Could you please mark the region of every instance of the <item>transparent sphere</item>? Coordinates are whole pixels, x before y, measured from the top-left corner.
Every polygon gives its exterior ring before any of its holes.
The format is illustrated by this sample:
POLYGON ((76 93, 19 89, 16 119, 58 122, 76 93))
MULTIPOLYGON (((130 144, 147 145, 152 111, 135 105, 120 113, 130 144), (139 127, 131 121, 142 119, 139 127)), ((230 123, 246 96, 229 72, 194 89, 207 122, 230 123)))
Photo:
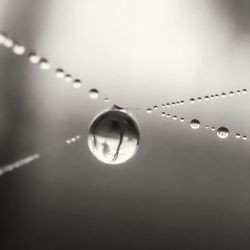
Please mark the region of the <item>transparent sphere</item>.
POLYGON ((200 127, 200 122, 196 119, 194 119, 190 121, 190 127, 193 129, 199 129, 200 127))
POLYGON ((229 135, 229 130, 228 129, 224 127, 220 127, 217 131, 217 136, 221 139, 226 139, 229 135))
POLYGON ((88 145, 90 150, 95 157, 102 162, 108 164, 119 164, 123 163, 127 161, 135 155, 139 146, 139 142, 140 136, 138 127, 135 121, 125 110, 117 109, 114 107, 110 110, 100 114, 95 118, 91 124, 89 131, 88 140, 88 145))

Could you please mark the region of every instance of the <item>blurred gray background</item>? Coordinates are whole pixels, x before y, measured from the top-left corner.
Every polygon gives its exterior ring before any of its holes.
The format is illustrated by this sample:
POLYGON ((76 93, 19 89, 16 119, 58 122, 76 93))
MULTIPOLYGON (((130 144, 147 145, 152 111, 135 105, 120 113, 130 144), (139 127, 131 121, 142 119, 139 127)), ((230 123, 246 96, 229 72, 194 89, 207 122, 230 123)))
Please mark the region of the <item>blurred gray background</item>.
POLYGON ((0 167, 47 148, 39 161, 0 177, 0 201, 1 249, 43 250, 58 249, 214 249, 250 249, 250 167, 249 142, 236 141, 232 135, 227 141, 221 141, 212 133, 203 129, 196 131, 190 129, 188 123, 193 118, 200 119, 202 123, 217 126, 225 125, 232 131, 250 135, 249 96, 243 95, 202 103, 171 108, 170 112, 186 118, 185 124, 161 118, 159 110, 148 116, 143 110, 130 110, 140 126, 142 139, 139 151, 133 159, 115 169, 97 161, 88 150, 86 140, 90 122, 98 113, 114 104, 124 106, 145 108, 158 104, 250 87, 250 4, 249 0, 86 0, 43 0, 0 0, 0 29, 35 51, 48 58, 52 67, 61 67, 67 72, 85 81, 82 90, 75 90, 68 84, 55 78, 52 70, 46 72, 29 63, 26 56, 16 56, 7 49, 0 47, 0 167), (65 146, 64 140, 80 132, 83 136, 81 141, 69 147, 65 146), (101 95, 97 101, 88 99, 88 88, 99 88, 101 95), (107 104, 102 100, 109 96, 112 101, 107 104))

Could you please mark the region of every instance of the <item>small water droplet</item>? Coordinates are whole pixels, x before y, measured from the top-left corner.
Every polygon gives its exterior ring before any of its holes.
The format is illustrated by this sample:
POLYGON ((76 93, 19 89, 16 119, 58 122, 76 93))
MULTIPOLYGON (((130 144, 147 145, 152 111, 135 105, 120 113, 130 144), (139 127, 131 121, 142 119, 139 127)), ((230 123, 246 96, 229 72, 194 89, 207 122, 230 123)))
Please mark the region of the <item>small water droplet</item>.
POLYGON ((227 97, 226 96, 226 93, 222 93, 221 96, 223 98, 227 97))
POLYGON ((195 119, 194 119, 190 121, 190 127, 193 129, 199 129, 200 128, 200 124, 199 120, 195 119))
POLYGON ((199 97, 197 98, 198 102, 201 102, 203 100, 201 99, 203 98, 199 97))
POLYGON ((47 59, 43 58, 41 58, 39 64, 41 69, 46 70, 48 70, 50 67, 50 65, 47 59))
POLYGON ((169 108, 170 107, 170 103, 167 103, 166 106, 167 107, 169 108))
POLYGON ((15 43, 12 49, 14 53, 14 54, 19 55, 23 55, 25 52, 25 47, 23 45, 16 43, 15 43))
POLYGON ((152 113, 152 109, 151 108, 147 108, 146 111, 147 114, 151 114, 152 113))
POLYGON ((72 137, 71 140, 71 142, 76 142, 76 138, 72 137))
POLYGON ((208 125, 206 125, 206 129, 209 129, 211 127, 208 125))
POLYGON ((80 88, 82 85, 81 81, 79 79, 75 79, 73 83, 73 87, 76 88, 80 88))
POLYGON ((214 131, 216 130, 215 127, 211 127, 211 130, 214 131))
POLYGON ((34 64, 36 64, 40 61, 40 57, 34 52, 30 52, 28 55, 29 61, 34 64))
POLYGON ((104 100, 105 102, 109 102, 109 98, 105 98, 104 100))
POLYGON ((184 118, 180 118, 180 122, 184 122, 186 120, 184 118))
POLYGON ((163 107, 161 108, 165 108, 165 104, 160 105, 163 107))
POLYGON ((96 89, 90 89, 89 92, 89 97, 92 99, 97 99, 99 96, 99 91, 96 89))
POLYGON ((242 136, 238 133, 236 133, 235 137, 236 139, 240 139, 241 137, 242 136))
POLYGON ((177 120, 177 116, 173 116, 173 120, 177 120))
POLYGON ((4 41, 3 45, 7 48, 12 48, 14 45, 14 40, 8 37, 6 37, 6 39, 4 41))
POLYGON ((74 81, 73 80, 72 76, 70 74, 66 74, 64 78, 65 82, 69 83, 70 82, 74 81))
POLYGON ((248 93, 247 92, 247 89, 243 89, 242 92, 244 94, 248 93))
POLYGON ((67 141, 66 139, 66 144, 71 144, 71 140, 69 138, 67 141))
POLYGON ((211 95, 210 98, 211 99, 213 100, 214 99, 214 95, 211 95))
POLYGON ((195 99, 193 98, 191 98, 190 101, 191 104, 195 103, 195 99))
POLYGON ((237 94, 240 95, 241 94, 241 90, 237 90, 237 94))
POLYGON ((165 117, 166 115, 165 111, 164 113, 163 111, 161 114, 162 117, 165 117))
POLYGON ((6 36, 3 32, 0 32, 0 44, 3 45, 4 45, 5 42, 7 38, 7 34, 6 36))
POLYGON ((171 118, 169 117, 172 115, 168 114, 166 116, 167 118, 171 118))
POLYGON ((215 98, 218 99, 219 97, 219 95, 217 94, 215 94, 215 98))
POLYGON ((158 106, 155 105, 153 108, 154 110, 158 110, 158 106))
POLYGON ((248 137, 244 135, 242 138, 245 142, 248 138, 248 137))
POLYGON ((57 78, 61 79, 65 77, 65 74, 63 69, 59 68, 58 69, 57 68, 55 72, 56 78, 57 78))
POLYGON ((175 102, 172 102, 171 105, 174 106, 175 106, 175 102))
POLYGON ((183 99, 180 103, 181 105, 185 105, 183 104, 185 103, 183 99))
POLYGON ((229 135, 229 130, 225 127, 221 127, 219 128, 218 128, 217 132, 217 136, 221 139, 226 139, 229 135))
POLYGON ((205 96, 205 100, 208 101, 209 101, 210 97, 209 99, 209 96, 205 96))
POLYGON ((178 102, 177 100, 176 105, 179 106, 180 104, 179 100, 178 102))
POLYGON ((234 92, 232 91, 230 91, 229 94, 230 96, 234 96, 234 92))

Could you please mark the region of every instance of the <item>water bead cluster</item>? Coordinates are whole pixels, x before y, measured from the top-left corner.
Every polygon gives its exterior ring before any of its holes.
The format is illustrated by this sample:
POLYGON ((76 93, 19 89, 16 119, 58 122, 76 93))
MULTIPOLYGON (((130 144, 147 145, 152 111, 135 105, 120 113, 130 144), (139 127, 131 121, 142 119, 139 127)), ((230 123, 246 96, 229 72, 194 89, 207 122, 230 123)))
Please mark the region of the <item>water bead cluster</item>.
MULTIPOLYGON (((19 55, 23 55, 27 52, 25 46, 18 42, 14 39, 10 37, 5 33, 4 32, 0 32, 0 45, 3 45, 4 47, 12 50, 14 54, 19 55)), ((67 83, 72 83, 72 85, 75 89, 79 89, 83 86, 82 81, 78 78, 74 79, 72 75, 68 73, 67 73, 61 68, 57 67, 55 70, 55 77, 63 80, 67 83)), ((43 70, 47 70, 51 69, 51 65, 48 59, 39 55, 37 52, 33 51, 27 53, 28 59, 30 63, 37 65, 43 70)), ((93 88, 88 91, 90 99, 97 99, 99 96, 99 91, 95 88, 93 88)), ((108 102, 109 98, 105 97, 103 101, 108 102)))
MULTIPOLYGON (((242 136, 238 133, 234 133, 232 132, 230 133, 228 128, 223 126, 222 126, 218 128, 216 134, 220 139, 224 139, 228 138, 230 134, 234 134, 234 137, 237 139, 243 139, 241 140, 245 141, 249 138, 245 135, 242 135, 242 136)), ((199 129, 202 125, 201 125, 200 121, 196 119, 192 119, 190 122, 190 127, 195 130, 199 129)), ((204 127, 207 129, 211 129, 211 131, 215 131, 217 129, 213 126, 205 125, 207 126, 202 126, 204 127)))
MULTIPOLYGON (((231 96, 231 97, 235 95, 247 94, 248 92, 249 91, 245 88, 243 89, 239 89, 235 91, 229 91, 228 93, 224 92, 220 93, 222 94, 207 95, 203 97, 201 97, 193 98, 193 97, 186 100, 175 101, 171 102, 163 103, 161 106, 161 108, 167 108, 179 106, 182 106, 187 103, 193 104, 197 103, 201 103, 203 100, 208 101, 215 100, 221 98, 226 98, 227 96, 231 96)), ((158 110, 160 106, 156 105, 152 108, 154 110, 158 110)), ((147 108, 146 111, 149 111, 151 108, 147 108)))
POLYGON ((72 144, 73 144, 82 138, 81 137, 80 135, 75 135, 77 136, 74 136, 66 140, 65 143, 69 145, 72 144))

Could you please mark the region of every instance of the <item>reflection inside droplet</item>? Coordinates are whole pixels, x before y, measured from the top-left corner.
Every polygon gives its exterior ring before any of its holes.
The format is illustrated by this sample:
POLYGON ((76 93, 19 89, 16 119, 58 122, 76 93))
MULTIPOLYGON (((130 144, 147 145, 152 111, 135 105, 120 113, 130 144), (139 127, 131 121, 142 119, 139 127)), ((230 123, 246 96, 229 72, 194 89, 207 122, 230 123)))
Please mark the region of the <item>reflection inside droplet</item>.
POLYGON ((190 126, 192 129, 196 129, 195 130, 200 128, 200 122, 196 119, 194 119, 190 121, 190 126))
POLYGON ((139 130, 137 125, 133 118, 126 112, 114 108, 97 116, 92 123, 89 130, 88 141, 88 145, 90 150, 97 159, 104 163, 109 164, 120 164, 125 162, 134 156, 138 148, 139 144, 139 130))
POLYGON ((229 135, 229 130, 225 127, 221 127, 219 128, 218 128, 217 132, 217 136, 221 139, 226 139, 229 135))

